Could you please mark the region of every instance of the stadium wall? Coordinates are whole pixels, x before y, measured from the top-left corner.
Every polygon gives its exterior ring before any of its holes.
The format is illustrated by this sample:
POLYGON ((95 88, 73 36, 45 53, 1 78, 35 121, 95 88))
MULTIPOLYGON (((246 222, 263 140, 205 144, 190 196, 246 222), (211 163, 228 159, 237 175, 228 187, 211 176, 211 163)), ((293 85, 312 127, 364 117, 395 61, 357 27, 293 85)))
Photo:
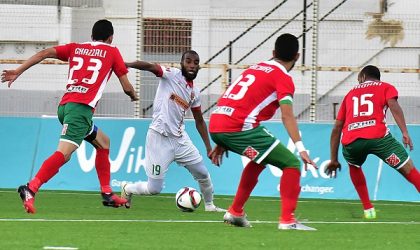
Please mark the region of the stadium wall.
MULTIPOLYGON (((306 46, 296 66, 310 66, 312 50, 318 50, 318 66, 329 67, 334 69, 319 71, 316 95, 325 97, 317 103, 317 121, 330 121, 334 120, 333 103, 340 102, 344 94, 357 82, 356 73, 340 69, 340 67, 361 67, 369 63, 377 65, 381 68, 395 68, 396 72, 383 74, 383 80, 393 83, 399 90, 401 99, 405 99, 404 108, 407 121, 411 123, 420 123, 420 114, 417 110, 420 102, 419 73, 400 73, 404 69, 419 69, 420 0, 387 1, 386 10, 381 13, 381 0, 319 0, 319 17, 329 14, 319 25, 317 48, 312 48, 313 29, 305 31, 306 43, 302 40, 304 18, 302 14, 289 23, 290 19, 303 9, 303 1, 255 1, 251 0, 235 1, 205 0, 201 1, 135 0, 116 1, 110 0, 75 0, 71 1, 33 0, 0 0, 0 62, 0 70, 14 68, 16 64, 9 61, 26 59, 35 52, 47 47, 72 41, 80 42, 90 40, 90 27, 97 19, 106 18, 113 22, 115 29, 114 43, 128 62, 137 58, 136 52, 140 45, 137 37, 138 17, 143 24, 149 19, 184 20, 191 22, 190 47, 200 54, 202 64, 282 2, 285 3, 239 39, 232 46, 232 65, 253 49, 256 49, 238 65, 247 65, 271 58, 274 40, 280 33, 287 32, 300 36, 301 47, 306 46), (401 35, 395 35, 394 29, 378 30, 368 38, 368 32, 380 13, 383 22, 402 24, 401 35), (137 5, 142 2, 142 19, 138 16, 137 5), (270 34, 284 25, 283 29, 269 38, 270 34), (302 61, 305 54, 306 62, 302 61), (258 45, 268 38, 265 43, 258 45)), ((68 70, 67 65, 49 65, 41 64, 26 71, 13 86, 11 91, 4 85, 0 85, 0 115, 38 116, 55 114, 55 105, 48 106, 60 98, 64 89, 68 70)), ((97 112, 99 116, 134 117, 134 107, 123 93, 117 78, 113 76, 105 91, 97 112), (119 109, 120 105, 128 108, 119 109)), ((311 73, 293 69, 292 74, 296 83, 296 99, 295 106, 299 121, 308 121, 311 89, 311 73)), ((202 89, 228 66, 228 48, 210 62, 211 68, 203 67, 194 83, 202 89)), ((135 70, 130 70, 129 77, 131 82, 140 84, 140 108, 151 106, 156 89, 156 78, 149 74, 143 74, 137 79, 135 70)), ((179 63, 180 51, 164 54, 161 50, 175 45, 162 43, 155 46, 160 48, 152 53, 144 45, 140 59, 161 63, 179 63)), ((203 91, 203 110, 212 105, 227 85, 220 79, 203 91)), ((158 27, 144 27, 144 37, 153 32, 155 41, 165 41, 167 35, 173 33, 175 38, 179 37, 177 31, 180 27, 166 28, 158 24, 158 27), (151 30, 161 29, 168 32, 159 35, 151 30)), ((313 7, 307 7, 306 26, 308 30, 313 24, 313 7)), ((232 79, 238 76, 243 69, 232 69, 232 79)), ((152 117, 150 108, 143 117, 152 117)), ((209 112, 203 114, 208 117, 209 112)))
MULTIPOLYGON (((43 161, 56 149, 61 129, 56 117, 30 118, 0 117, 0 188, 14 188, 28 181, 38 170, 43 161)), ((332 179, 325 175, 323 171, 329 160, 329 140, 332 124, 321 124, 301 123, 299 127, 306 147, 319 169, 309 167, 307 171, 302 168, 301 191, 301 197, 308 198, 337 199, 357 199, 357 195, 351 183, 346 164, 340 153, 340 158, 343 168, 336 179, 332 179)), ((110 155, 112 175, 111 179, 114 190, 118 190, 120 181, 127 181, 134 182, 147 179, 144 171, 145 157, 145 138, 150 119, 126 119, 96 118, 95 123, 109 135, 111 140, 111 150, 110 155)), ((403 177, 375 157, 370 156, 363 168, 366 176, 370 193, 372 199, 380 200, 418 201, 418 192, 403 177)), ((61 168, 59 173, 51 180, 43 186, 43 189, 97 191, 99 186, 94 165, 94 158, 95 152, 90 145, 83 143, 69 162, 61 168)), ((211 174, 217 195, 233 195, 236 190, 242 169, 247 164, 247 159, 232 153, 224 160, 222 166, 216 167, 205 157, 205 162, 211 174)), ((280 170, 272 166, 268 166, 261 176, 253 195, 258 196, 279 197, 279 178, 282 174, 280 170)), ((186 170, 173 163, 168 172, 163 193, 174 193, 183 186, 190 186, 198 188, 197 184, 186 170)), ((294 146, 279 122, 270 122, 263 124, 287 146, 289 150, 296 153, 294 146)), ((186 130, 201 153, 206 151, 192 120, 186 120, 186 130)), ((409 130, 414 142, 420 141, 420 126, 410 125, 409 130)), ((415 164, 420 162, 419 147, 415 147, 410 154, 415 164)), ((391 133, 397 138, 402 138, 397 126, 390 126, 391 133)))

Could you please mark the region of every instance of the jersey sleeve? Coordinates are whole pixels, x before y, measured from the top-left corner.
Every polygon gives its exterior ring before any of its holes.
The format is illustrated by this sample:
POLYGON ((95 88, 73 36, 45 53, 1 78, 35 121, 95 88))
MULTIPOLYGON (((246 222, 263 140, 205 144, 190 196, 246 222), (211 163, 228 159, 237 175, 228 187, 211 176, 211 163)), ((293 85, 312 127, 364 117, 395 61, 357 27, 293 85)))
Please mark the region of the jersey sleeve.
POLYGON ((393 98, 398 99, 398 92, 396 88, 392 85, 388 84, 390 85, 387 85, 387 87, 385 91, 385 98, 386 100, 391 99, 393 98))
POLYGON ((343 100, 340 107, 337 115, 336 120, 345 121, 346 115, 346 101, 347 95, 343 100))
POLYGON ((161 68, 162 72, 160 76, 156 75, 158 77, 164 78, 167 79, 171 78, 171 76, 175 75, 178 70, 179 72, 179 69, 170 67, 165 67, 161 65, 158 66, 161 68))
POLYGON ((118 49, 116 48, 115 47, 114 54, 114 63, 112 67, 113 70, 117 76, 118 77, 120 77, 128 73, 128 70, 120 53, 118 49))
POLYGON ((74 43, 70 43, 68 44, 55 46, 54 48, 55 48, 57 55, 57 59, 61 60, 62 61, 68 61, 71 52, 73 47, 74 43))
POLYGON ((195 97, 191 105, 191 109, 194 110, 200 110, 201 108, 201 99, 199 90, 196 88, 194 88, 194 91, 195 97))
POLYGON ((162 77, 163 75, 163 73, 166 68, 158 64, 155 64, 157 69, 156 77, 162 77))
POLYGON ((287 76, 288 77, 282 77, 277 80, 276 79, 276 84, 277 98, 281 105, 282 104, 292 104, 293 102, 293 98, 295 89, 293 81, 291 77, 287 76))

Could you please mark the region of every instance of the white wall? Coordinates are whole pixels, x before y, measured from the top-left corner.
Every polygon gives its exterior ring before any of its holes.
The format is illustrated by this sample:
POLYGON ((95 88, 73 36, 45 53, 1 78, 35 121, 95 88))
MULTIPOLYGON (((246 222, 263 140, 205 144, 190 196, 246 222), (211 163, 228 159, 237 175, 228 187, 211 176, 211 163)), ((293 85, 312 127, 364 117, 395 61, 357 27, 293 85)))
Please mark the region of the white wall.
MULTIPOLYGON (((22 59, 27 58, 43 46, 89 39, 91 26, 95 20, 104 17, 112 21, 115 29, 114 43, 119 47, 124 58, 128 61, 136 59, 136 32, 137 0, 116 1, 103 0, 103 8, 93 8, 85 9, 62 7, 60 18, 56 6, 44 6, 0 5, 0 42, 0 57, 5 58, 13 58, 22 59), (25 46, 23 53, 16 53, 16 41, 21 41, 25 46)), ((404 40, 396 45, 397 49, 388 50, 389 44, 385 44, 378 38, 367 40, 364 33, 373 18, 366 13, 379 12, 379 0, 349 0, 340 7, 319 26, 319 66, 361 66, 366 62, 376 64, 381 67, 404 67, 413 68, 418 67, 420 39, 420 0, 393 1, 383 19, 387 20, 391 19, 404 20, 404 40), (371 57, 379 52, 379 56, 371 57)), ((226 45, 280 2, 276 0, 257 1, 253 0, 205 0, 195 1, 143 0, 143 18, 185 18, 193 21, 192 47, 200 54, 202 63, 226 45)), ((291 0, 287 2, 262 23, 235 43, 233 50, 233 58, 234 62, 263 40, 295 14, 302 9, 302 1, 291 0)), ((37 66, 24 75, 21 82, 14 87, 23 89, 34 88, 61 89, 67 71, 66 67, 57 67, 51 76, 51 66, 37 66), (46 73, 51 77, 45 78, 46 73)), ((259 48, 241 63, 250 64, 270 58, 275 38, 281 33, 288 32, 298 35, 302 33, 302 15, 259 48)), ((401 89, 401 93, 408 95, 418 95, 415 85, 419 82, 417 74, 385 74, 401 89)), ((346 72, 319 72, 318 94, 324 93, 352 73, 346 72)), ((296 71, 292 73, 297 83, 297 94, 306 94, 310 93, 310 72, 302 73, 296 71)), ((221 70, 214 69, 201 71, 197 80, 200 88, 219 74, 221 70)), ((320 18, 342 0, 320 0, 320 18)), ((307 35, 306 65, 311 63, 311 30, 307 35)), ((353 83, 344 83, 330 94, 341 95, 346 92, 353 83)), ((106 92, 121 92, 120 87, 114 76, 106 92)), ((220 85, 214 85, 204 93, 218 95, 222 89, 220 85)), ((215 63, 227 63, 227 50, 212 62, 215 63)), ((312 25, 312 8, 308 8, 308 27, 312 25)), ((233 77, 237 76, 242 70, 233 70, 233 77)), ((353 73, 349 81, 356 81, 353 73)), ((15 65, 0 65, 0 67, 12 67, 15 65)), ((130 78, 133 82, 135 74, 130 74, 130 78)))

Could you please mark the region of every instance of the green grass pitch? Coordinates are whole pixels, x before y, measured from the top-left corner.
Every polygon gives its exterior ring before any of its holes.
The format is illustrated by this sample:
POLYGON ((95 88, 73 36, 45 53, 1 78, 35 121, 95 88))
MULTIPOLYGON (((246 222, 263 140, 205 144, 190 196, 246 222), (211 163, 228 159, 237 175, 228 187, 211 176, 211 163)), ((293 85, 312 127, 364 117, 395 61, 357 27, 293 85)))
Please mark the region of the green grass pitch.
MULTIPOLYGON (((176 208, 173 194, 144 197, 134 196, 132 209, 102 207, 100 194, 87 192, 40 191, 36 198, 37 213, 33 215, 25 213, 17 193, 13 190, 0 190, 0 196, 2 203, 0 207, 0 249, 140 249, 312 249, 388 249, 399 250, 420 249, 420 203, 388 202, 375 202, 378 219, 368 221, 362 218, 362 208, 359 201, 300 199, 296 213, 297 218, 308 225, 317 228, 319 231, 281 231, 277 229, 279 210, 279 198, 251 197, 245 208, 253 228, 238 228, 227 225, 222 222, 223 213, 206 213, 202 203, 196 212, 189 213, 181 212, 176 208)), ((226 208, 232 201, 232 196, 216 196, 216 205, 226 208)))

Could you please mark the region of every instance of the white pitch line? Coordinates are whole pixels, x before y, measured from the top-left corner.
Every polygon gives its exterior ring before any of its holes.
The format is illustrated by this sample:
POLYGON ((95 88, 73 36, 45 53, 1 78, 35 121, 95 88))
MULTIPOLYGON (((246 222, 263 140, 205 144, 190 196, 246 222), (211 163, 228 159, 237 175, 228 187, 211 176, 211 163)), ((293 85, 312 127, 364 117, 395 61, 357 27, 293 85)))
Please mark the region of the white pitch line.
MULTIPOLYGON (((357 200, 342 201, 338 201, 333 199, 324 199, 308 200, 311 198, 304 198, 307 200, 299 200, 298 203, 315 203, 319 202, 326 203, 339 204, 360 205, 360 202, 357 200)), ((396 203, 399 201, 395 201, 395 203, 378 203, 378 206, 395 206, 416 207, 420 207, 420 202, 416 201, 403 201, 406 203, 396 203)), ((81 193, 68 192, 62 191, 64 192, 48 192, 48 194, 53 195, 67 195, 88 196, 100 196, 100 193, 87 193, 79 192, 81 193)), ((265 197, 259 196, 258 199, 252 201, 273 202, 279 202, 279 199, 272 197, 265 197)), ((147 196, 141 196, 142 200, 146 198, 151 199, 161 198, 170 199, 174 199, 174 196, 168 196, 164 195, 158 196, 147 196)), ((233 195, 232 197, 217 197, 216 200, 227 200, 231 201, 233 199, 233 195)), ((4 190, 0 190, 0 193, 16 193, 16 191, 4 190)), ((380 202, 386 202, 385 200, 380 202)))
POLYGON ((46 249, 51 250, 77 250, 79 249, 74 247, 70 247, 54 246, 44 246, 43 249, 48 250, 46 249))
MULTIPOLYGON (((119 222, 142 223, 221 223, 224 221, 218 220, 142 220, 136 219, 130 220, 126 219, 122 220, 114 220, 108 219, 104 220, 100 219, 21 219, 17 218, 15 219, 9 218, 11 219, 2 218, 4 219, 0 219, 0 222, 62 222, 119 222)), ((326 221, 304 221, 304 223, 311 224, 391 224, 414 225, 420 225, 420 222, 414 221, 409 222, 387 221, 334 221, 330 222, 326 221)), ((255 221, 250 221, 251 223, 260 224, 277 224, 279 221, 263 221, 257 220, 255 221)))

